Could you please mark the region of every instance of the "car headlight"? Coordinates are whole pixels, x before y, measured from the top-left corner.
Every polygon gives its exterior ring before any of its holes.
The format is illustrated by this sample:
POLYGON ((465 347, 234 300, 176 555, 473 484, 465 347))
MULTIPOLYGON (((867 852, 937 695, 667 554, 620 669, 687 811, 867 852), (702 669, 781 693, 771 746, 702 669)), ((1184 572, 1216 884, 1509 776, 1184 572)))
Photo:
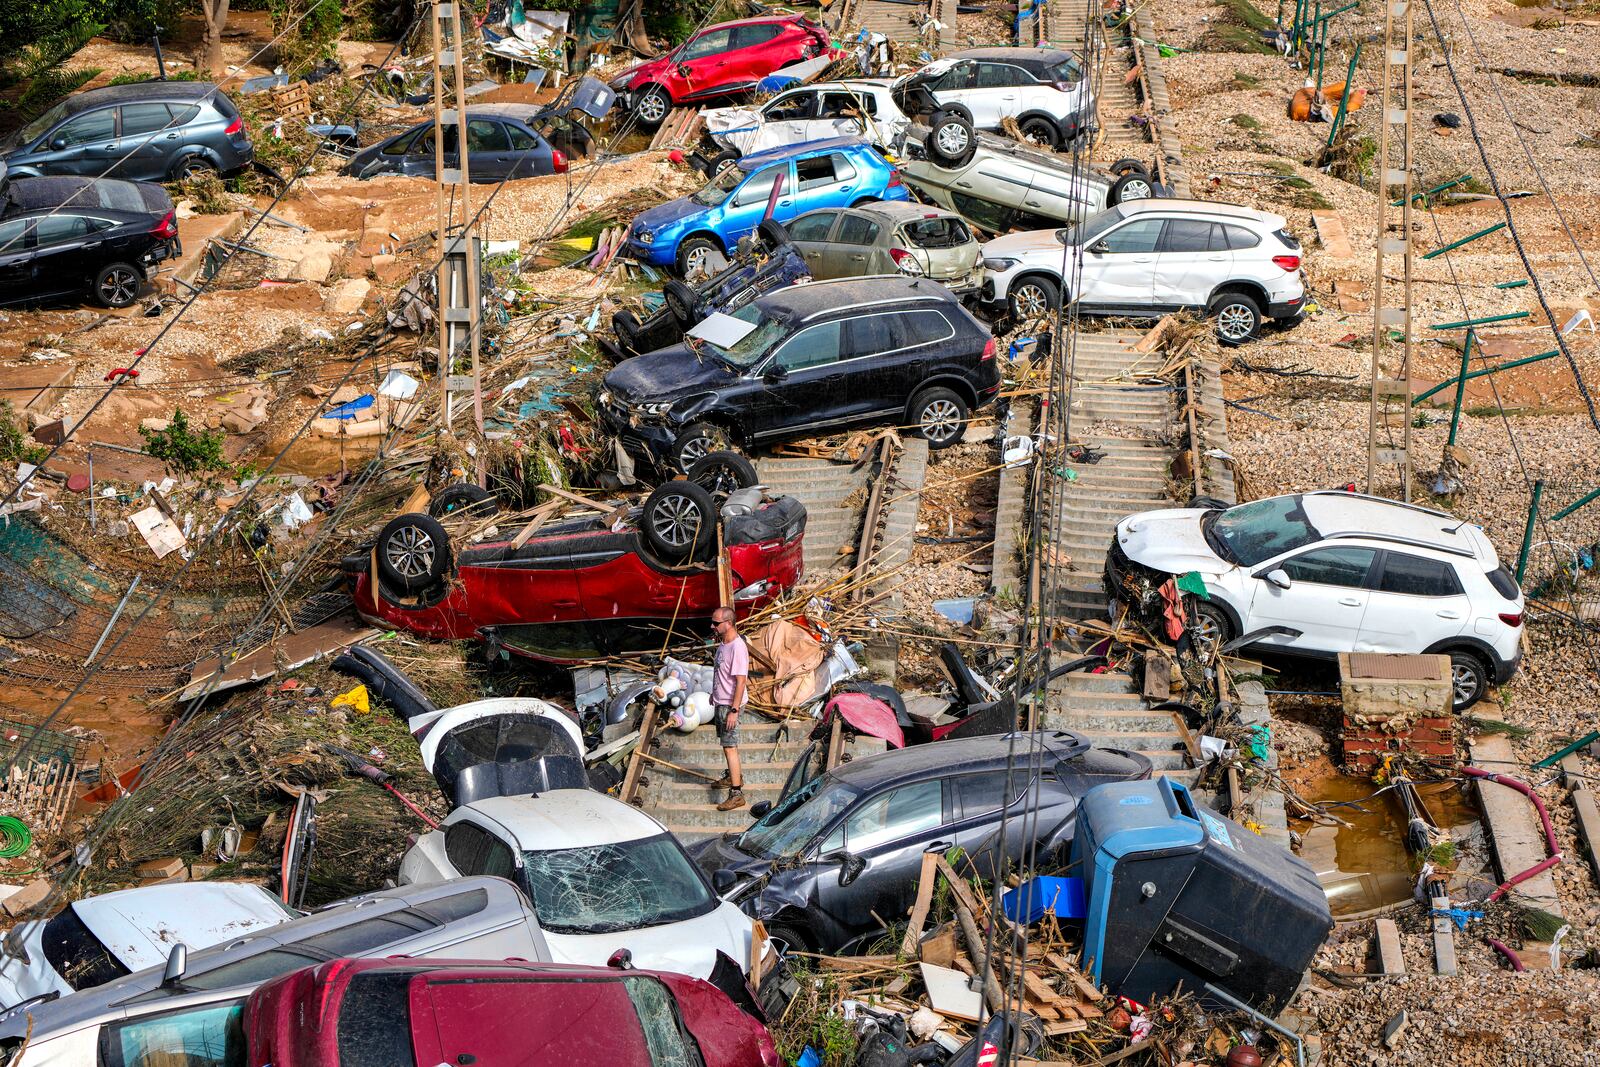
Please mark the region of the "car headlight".
POLYGON ((981 264, 983 268, 990 271, 1001 272, 1008 271, 1020 265, 1021 260, 1006 258, 984 258, 981 264))
POLYGON ((636 231, 634 235, 637 240, 642 244, 652 244, 654 240, 654 234, 648 231, 636 231))
POLYGON ((673 402, 669 401, 665 402, 647 403, 638 406, 638 411, 642 414, 649 416, 662 416, 668 413, 673 406, 673 402))

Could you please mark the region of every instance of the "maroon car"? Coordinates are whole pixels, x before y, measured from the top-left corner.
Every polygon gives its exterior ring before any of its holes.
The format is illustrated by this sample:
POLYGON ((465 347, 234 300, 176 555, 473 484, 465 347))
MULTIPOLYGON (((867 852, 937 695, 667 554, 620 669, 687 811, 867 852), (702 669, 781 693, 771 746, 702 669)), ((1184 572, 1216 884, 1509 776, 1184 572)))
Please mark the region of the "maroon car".
POLYGON ((491 1067, 672 1067, 780 1067, 780 1059, 768 1031, 717 988, 699 979, 671 973, 525 962, 441 961, 394 957, 385 959, 339 959, 294 972, 262 986, 248 999, 244 1020, 248 1042, 248 1067, 432 1067, 439 1064, 491 1067))

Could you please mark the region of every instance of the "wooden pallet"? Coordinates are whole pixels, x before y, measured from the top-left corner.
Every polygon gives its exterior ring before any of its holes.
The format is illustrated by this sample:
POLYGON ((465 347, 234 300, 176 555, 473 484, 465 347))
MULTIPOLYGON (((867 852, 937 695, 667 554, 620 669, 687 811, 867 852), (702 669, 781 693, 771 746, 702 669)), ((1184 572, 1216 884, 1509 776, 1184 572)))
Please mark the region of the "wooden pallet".
POLYGON ((674 108, 659 127, 650 144, 650 151, 689 147, 697 142, 704 127, 704 120, 698 108, 674 108))
POLYGON ((274 106, 279 116, 284 118, 301 117, 309 117, 311 113, 311 99, 309 86, 304 80, 287 86, 275 87, 270 90, 274 106))

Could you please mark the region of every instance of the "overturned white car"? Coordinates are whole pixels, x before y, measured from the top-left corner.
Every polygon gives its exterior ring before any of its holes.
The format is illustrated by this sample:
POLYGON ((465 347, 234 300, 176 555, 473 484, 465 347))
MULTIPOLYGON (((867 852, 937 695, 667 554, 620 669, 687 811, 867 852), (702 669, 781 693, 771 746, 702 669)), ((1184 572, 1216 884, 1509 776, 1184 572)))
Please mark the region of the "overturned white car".
POLYGON ((758 107, 731 107, 703 110, 705 126, 701 147, 691 156, 691 162, 712 176, 743 155, 783 146, 840 136, 865 136, 884 146, 894 142, 909 122, 891 97, 889 80, 855 79, 801 86, 781 93, 758 107))

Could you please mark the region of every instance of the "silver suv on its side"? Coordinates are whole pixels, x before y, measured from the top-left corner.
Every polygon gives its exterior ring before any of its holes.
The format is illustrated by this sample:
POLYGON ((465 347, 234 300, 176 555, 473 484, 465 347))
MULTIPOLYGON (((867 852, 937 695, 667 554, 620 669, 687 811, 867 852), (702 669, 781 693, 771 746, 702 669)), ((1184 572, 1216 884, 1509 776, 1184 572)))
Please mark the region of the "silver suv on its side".
POLYGON ((159 1063, 243 1063, 244 1055, 241 1021, 245 1000, 256 987, 283 974, 340 957, 404 956, 494 960, 516 957, 545 963, 551 959, 544 937, 516 888, 503 878, 477 877, 445 883, 383 890, 350 899, 196 953, 175 945, 165 967, 150 968, 58 1000, 37 998, 0 1014, 0 1060, 12 1067, 131 1067, 159 1063))

